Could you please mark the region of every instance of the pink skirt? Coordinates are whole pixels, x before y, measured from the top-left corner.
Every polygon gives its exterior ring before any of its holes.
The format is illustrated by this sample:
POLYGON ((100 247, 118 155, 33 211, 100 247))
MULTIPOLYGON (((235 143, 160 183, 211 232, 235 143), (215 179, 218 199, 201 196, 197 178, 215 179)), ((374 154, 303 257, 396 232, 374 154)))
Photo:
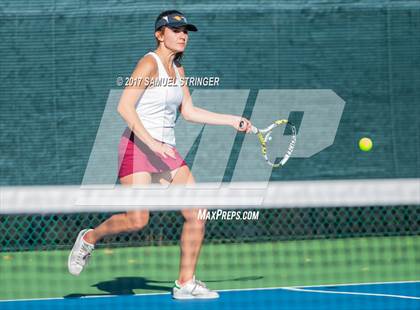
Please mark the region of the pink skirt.
POLYGON ((175 159, 171 157, 164 158, 160 155, 153 152, 150 148, 134 135, 134 133, 130 131, 126 131, 121 138, 118 151, 119 171, 118 176, 121 178, 132 174, 138 172, 160 173, 176 169, 186 164, 186 163, 175 147, 172 147, 175 153, 175 159))

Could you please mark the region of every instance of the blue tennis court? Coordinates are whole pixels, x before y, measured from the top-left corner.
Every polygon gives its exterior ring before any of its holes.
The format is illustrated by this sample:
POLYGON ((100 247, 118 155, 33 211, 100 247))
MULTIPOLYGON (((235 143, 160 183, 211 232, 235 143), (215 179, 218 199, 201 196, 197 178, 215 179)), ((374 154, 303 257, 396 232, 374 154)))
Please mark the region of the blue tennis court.
POLYGON ((93 296, 82 298, 68 298, 20 301, 7 301, 0 303, 0 308, 5 310, 14 309, 96 309, 196 309, 253 309, 257 308, 272 309, 350 309, 420 309, 420 282, 398 282, 392 283, 357 284, 321 286, 292 287, 259 289, 235 290, 220 291, 221 298, 217 300, 174 301, 169 293, 142 295, 108 296, 93 296))

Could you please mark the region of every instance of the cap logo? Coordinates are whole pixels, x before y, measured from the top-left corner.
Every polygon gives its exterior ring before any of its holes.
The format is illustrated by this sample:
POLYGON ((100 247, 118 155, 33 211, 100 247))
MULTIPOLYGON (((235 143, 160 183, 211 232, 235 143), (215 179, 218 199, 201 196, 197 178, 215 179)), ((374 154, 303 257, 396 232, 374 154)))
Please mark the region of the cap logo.
POLYGON ((182 17, 178 15, 174 16, 174 20, 175 19, 178 21, 182 20, 182 17))

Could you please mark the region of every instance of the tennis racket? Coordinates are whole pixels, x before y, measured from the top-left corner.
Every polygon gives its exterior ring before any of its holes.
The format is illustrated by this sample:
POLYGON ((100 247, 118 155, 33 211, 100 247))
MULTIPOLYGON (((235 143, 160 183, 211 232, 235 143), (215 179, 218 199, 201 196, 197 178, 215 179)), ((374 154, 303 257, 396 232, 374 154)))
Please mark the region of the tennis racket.
MULTIPOLYGON (((296 129, 294 125, 286 119, 281 119, 275 121, 267 127, 263 129, 260 129, 253 126, 251 128, 251 132, 257 136, 261 146, 261 152, 266 162, 271 166, 275 168, 283 167, 286 163, 292 154, 295 147, 296 141, 296 129), (283 142, 284 145, 284 137, 283 133, 286 126, 290 129, 291 133, 289 144, 287 150, 284 154, 280 154, 279 151, 280 146, 283 142), (279 161, 278 158, 282 158, 279 161)), ((245 122, 241 121, 239 126, 242 128, 245 122)))

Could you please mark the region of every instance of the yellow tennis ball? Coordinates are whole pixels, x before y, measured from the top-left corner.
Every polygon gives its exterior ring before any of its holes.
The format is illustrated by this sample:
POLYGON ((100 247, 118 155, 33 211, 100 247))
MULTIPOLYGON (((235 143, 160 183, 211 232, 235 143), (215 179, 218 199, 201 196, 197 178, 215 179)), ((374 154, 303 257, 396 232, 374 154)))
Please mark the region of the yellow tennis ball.
POLYGON ((361 139, 360 138, 359 144, 359 148, 363 151, 367 152, 371 150, 373 146, 372 140, 369 138, 365 137, 361 139))

